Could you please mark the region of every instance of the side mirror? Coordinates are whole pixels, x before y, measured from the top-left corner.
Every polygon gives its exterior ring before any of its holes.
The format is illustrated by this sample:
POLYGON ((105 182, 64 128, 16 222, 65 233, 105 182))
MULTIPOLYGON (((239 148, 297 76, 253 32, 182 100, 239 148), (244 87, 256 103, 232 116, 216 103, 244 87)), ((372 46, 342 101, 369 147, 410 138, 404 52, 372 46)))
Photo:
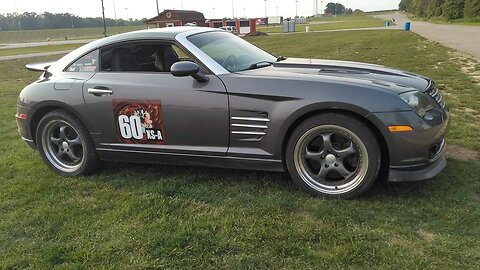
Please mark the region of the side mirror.
POLYGON ((171 67, 171 72, 173 76, 178 77, 183 77, 192 76, 193 78, 199 82, 208 82, 209 78, 199 72, 200 71, 200 67, 195 63, 188 61, 182 61, 180 62, 174 63, 171 67))

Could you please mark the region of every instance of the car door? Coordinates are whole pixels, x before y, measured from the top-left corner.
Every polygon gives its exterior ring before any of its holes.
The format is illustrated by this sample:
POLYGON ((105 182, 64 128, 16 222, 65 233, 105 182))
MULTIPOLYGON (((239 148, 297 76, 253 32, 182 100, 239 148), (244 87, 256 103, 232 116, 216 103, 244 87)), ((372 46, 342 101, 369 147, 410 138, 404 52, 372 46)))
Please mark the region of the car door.
MULTIPOLYGON (((190 77, 174 77, 168 70, 172 63, 181 60, 177 49, 174 56, 169 48, 170 54, 161 59, 154 55, 165 53, 157 50, 151 57, 152 47, 165 48, 165 44, 147 44, 149 45, 135 44, 124 44, 101 50, 101 71, 97 73, 83 85, 84 98, 91 117, 95 122, 103 137, 102 146, 119 151, 138 151, 222 156, 226 155, 229 137, 228 99, 225 87, 219 78, 214 75, 207 75, 210 81, 202 83, 197 81, 190 77), (118 54, 124 63, 117 63, 118 54), (130 50, 133 55, 129 54, 126 50, 130 50), (166 64, 160 61, 171 62, 166 64)), ((182 52, 183 56, 191 57, 182 52)))

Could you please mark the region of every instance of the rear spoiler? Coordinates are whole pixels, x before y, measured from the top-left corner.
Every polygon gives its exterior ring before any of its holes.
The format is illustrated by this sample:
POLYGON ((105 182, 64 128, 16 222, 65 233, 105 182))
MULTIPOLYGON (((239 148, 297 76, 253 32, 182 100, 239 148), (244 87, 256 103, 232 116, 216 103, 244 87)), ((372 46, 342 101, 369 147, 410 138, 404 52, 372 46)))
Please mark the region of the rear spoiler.
POLYGON ((44 62, 40 63, 36 63, 28 64, 26 66, 27 70, 34 71, 43 72, 47 71, 47 70, 51 65, 55 63, 56 62, 44 62))
POLYGON ((40 63, 36 63, 28 64, 26 66, 27 70, 32 71, 44 72, 43 77, 48 78, 52 76, 52 73, 49 72, 48 69, 51 65, 55 63, 56 62, 44 62, 40 63))

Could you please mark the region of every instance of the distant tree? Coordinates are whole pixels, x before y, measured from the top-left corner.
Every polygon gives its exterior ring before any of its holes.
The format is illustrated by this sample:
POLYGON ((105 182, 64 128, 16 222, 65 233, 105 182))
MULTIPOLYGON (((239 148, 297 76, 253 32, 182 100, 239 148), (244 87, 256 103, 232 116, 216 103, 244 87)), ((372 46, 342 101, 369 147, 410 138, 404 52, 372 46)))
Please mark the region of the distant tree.
MULTIPOLYGON (((0 31, 34 30, 43 29, 52 29, 71 28, 73 23, 74 28, 95 27, 103 26, 103 20, 101 17, 93 18, 83 18, 67 13, 58 13, 56 14, 47 12, 40 14, 32 12, 26 12, 22 14, 13 13, 5 14, 0 14, 0 31)), ((115 24, 115 20, 106 18, 106 22, 107 26, 111 27, 116 25, 120 26, 124 26, 126 21, 119 19, 115 24)), ((127 24, 132 25, 144 24, 142 20, 132 20, 127 24)))
POLYGON ((461 18, 463 18, 464 14, 465 4, 465 0, 446 0, 442 7, 442 13, 445 18, 450 21, 461 18))
POLYGON ((443 15, 442 11, 442 7, 445 1, 446 0, 430 0, 427 10, 427 17, 429 18, 436 17, 440 17, 443 15))
POLYGON ((363 15, 364 13, 365 12, 359 9, 355 9, 353 12, 353 15, 363 15))
POLYGON ((412 6, 412 0, 401 0, 401 2, 399 4, 399 10, 401 11, 410 12, 409 8, 413 7, 412 6))
POLYGON ((421 17, 426 17, 427 14, 426 13, 428 5, 430 0, 413 0, 413 11, 416 16, 421 17))
POLYGON ((465 17, 467 17, 471 18, 480 16, 480 0, 466 0, 465 2, 465 6, 464 13, 465 17))
POLYGON ((353 10, 350 8, 346 8, 345 10, 345 14, 350 15, 354 14, 353 13, 353 10))
POLYGON ((329 14, 338 15, 344 14, 346 9, 345 10, 345 6, 339 3, 335 3, 329 2, 331 3, 328 3, 325 10, 324 9, 325 14, 329 14))

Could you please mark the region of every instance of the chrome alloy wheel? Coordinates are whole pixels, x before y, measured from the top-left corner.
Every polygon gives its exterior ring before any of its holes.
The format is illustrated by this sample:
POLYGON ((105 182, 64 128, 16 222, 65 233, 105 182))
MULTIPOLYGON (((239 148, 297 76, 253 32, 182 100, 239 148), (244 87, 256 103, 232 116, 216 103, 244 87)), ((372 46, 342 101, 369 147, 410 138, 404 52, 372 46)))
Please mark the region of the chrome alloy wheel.
POLYGON ((42 140, 43 150, 50 163, 58 169, 64 172, 73 172, 80 168, 84 161, 84 157, 85 147, 83 141, 78 132, 72 125, 62 120, 52 120, 46 124, 42 132, 42 140))
POLYGON ((294 151, 294 164, 297 171, 304 182, 312 188, 324 194, 335 195, 343 194, 353 190, 363 182, 368 170, 368 154, 365 145, 356 134, 345 128, 334 125, 323 125, 312 128, 304 133, 296 143, 294 151))

